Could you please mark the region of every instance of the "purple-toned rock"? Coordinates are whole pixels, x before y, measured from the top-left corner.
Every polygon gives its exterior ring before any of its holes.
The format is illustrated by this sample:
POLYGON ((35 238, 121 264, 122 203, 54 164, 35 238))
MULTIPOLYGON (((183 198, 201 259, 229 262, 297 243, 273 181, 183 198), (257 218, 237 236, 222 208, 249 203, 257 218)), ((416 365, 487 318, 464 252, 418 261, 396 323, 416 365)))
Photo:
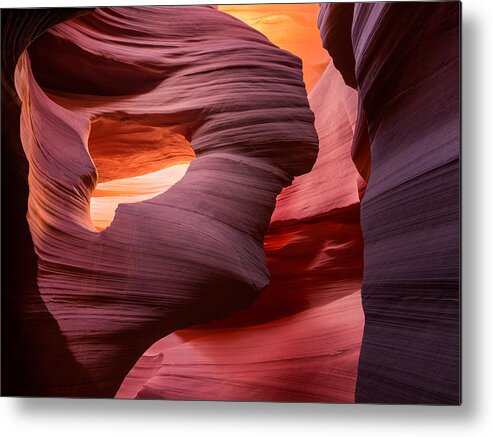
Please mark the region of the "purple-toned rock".
POLYGON ((346 18, 343 25, 334 20, 347 12, 350 6, 322 5, 319 23, 326 46, 348 84, 355 82, 360 102, 356 132, 353 143, 353 156, 356 164, 368 183, 361 205, 361 220, 365 249, 363 289, 363 305, 366 319, 356 392, 356 402, 457 404, 460 398, 459 381, 459 259, 460 255, 459 166, 460 111, 459 100, 459 38, 460 4, 456 2, 442 3, 395 3, 355 4, 352 19, 346 18), (352 46, 344 51, 332 47, 339 37, 346 40, 350 30, 352 46), (354 72, 347 67, 353 57, 354 72))
POLYGON ((30 166, 28 221, 38 259, 38 288, 44 303, 55 319, 71 353, 83 368, 84 380, 73 381, 73 395, 112 396, 136 360, 155 341, 174 330, 216 319, 249 305, 270 282, 266 265, 263 242, 278 193, 297 176, 310 170, 317 156, 318 140, 302 79, 301 60, 271 44, 264 36, 233 17, 208 7, 135 8, 101 9, 53 27, 20 56, 16 72, 16 88, 22 102, 21 139, 30 166), (144 202, 119 206, 112 224, 100 233, 94 229, 89 216, 89 202, 98 175, 87 148, 92 121, 98 117, 166 129, 184 136, 197 155, 183 178, 165 193, 144 202))

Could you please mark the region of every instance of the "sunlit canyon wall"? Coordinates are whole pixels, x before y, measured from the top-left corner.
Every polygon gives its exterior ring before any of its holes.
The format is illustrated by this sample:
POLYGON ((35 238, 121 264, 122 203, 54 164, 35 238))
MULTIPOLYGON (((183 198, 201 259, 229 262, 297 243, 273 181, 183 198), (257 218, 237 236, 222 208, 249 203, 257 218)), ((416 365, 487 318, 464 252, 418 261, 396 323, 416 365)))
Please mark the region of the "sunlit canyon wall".
POLYGON ((3 38, 2 108, 9 108, 9 128, 2 122, 3 164, 8 157, 9 210, 6 222, 19 236, 7 244, 12 250, 3 298, 3 328, 13 332, 1 351, 17 358, 1 368, 4 393, 142 398, 353 402, 357 401, 454 403, 458 395, 457 277, 454 273, 458 200, 453 191, 459 181, 453 167, 442 181, 442 166, 457 158, 458 107, 454 105, 458 85, 457 4, 403 10, 384 5, 290 5, 98 9, 94 11, 30 11, 2 14, 3 38), (442 103, 422 107, 431 77, 442 86, 442 103), (393 35, 394 51, 385 45, 387 34, 393 35))

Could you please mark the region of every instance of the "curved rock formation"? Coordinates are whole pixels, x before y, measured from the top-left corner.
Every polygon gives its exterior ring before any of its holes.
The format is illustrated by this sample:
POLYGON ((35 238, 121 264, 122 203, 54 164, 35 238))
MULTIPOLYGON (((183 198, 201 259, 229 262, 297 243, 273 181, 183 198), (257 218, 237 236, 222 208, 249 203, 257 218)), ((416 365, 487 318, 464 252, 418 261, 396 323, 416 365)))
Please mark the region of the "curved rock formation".
POLYGON ((459 379, 459 263, 460 257, 459 144, 460 116, 459 95, 459 38, 460 2, 442 3, 387 3, 344 5, 323 5, 319 21, 324 42, 346 82, 358 88, 360 104, 352 154, 361 173, 369 180, 361 206, 361 222, 365 243, 365 267, 362 293, 366 322, 359 366, 356 402, 457 404, 460 400, 459 379), (352 42, 336 49, 333 42, 341 38, 346 41, 350 33, 352 42), (341 22, 336 21, 342 16, 348 17, 341 22), (355 68, 351 72, 351 58, 355 68))
POLYGON ((300 402, 353 402, 355 379, 363 322, 359 292, 354 292, 343 298, 338 299, 332 304, 319 306, 297 314, 265 323, 231 329, 205 330, 188 330, 179 334, 180 341, 177 345, 175 336, 168 336, 150 349, 130 374, 116 397, 147 399, 271 401, 300 402))
POLYGON ((1 10, 2 28, 2 90, 1 94, 2 114, 1 121, 2 149, 2 203, 9 206, 2 209, 2 252, 9 255, 2 257, 2 345, 2 395, 21 396, 51 396, 70 395, 74 393, 70 388, 74 380, 81 378, 82 370, 68 349, 56 322, 47 309, 39 294, 37 287, 37 261, 26 219, 28 194, 28 165, 19 136, 20 128, 20 104, 14 85, 14 72, 18 58, 28 45, 47 29, 63 21, 90 10, 89 9, 37 9, 1 10))
POLYGON ((284 189, 278 198, 264 246, 272 282, 251 307, 212 324, 179 331, 158 342, 148 350, 130 373, 117 394, 120 398, 187 399, 353 402, 364 317, 362 312, 360 294, 363 254, 363 247, 360 227, 358 186, 363 183, 351 159, 351 146, 357 111, 357 93, 344 84, 342 77, 330 64, 309 96, 310 105, 315 115, 315 126, 320 139, 318 158, 311 172, 296 178, 291 186, 284 189))
POLYGON ((301 58, 303 62, 303 76, 307 91, 310 92, 318 82, 325 70, 330 60, 327 52, 322 46, 319 31, 315 24, 319 13, 319 4, 283 4, 219 5, 218 9, 227 13, 239 19, 263 34, 274 44, 301 58))
POLYGON ((34 10, 2 11, 2 195, 5 203, 2 240, 9 257, 2 257, 2 330, 2 357, 2 395, 112 396, 134 398, 458 404, 459 387, 459 2, 439 3, 324 4, 318 5, 108 8, 92 10, 34 10))
POLYGON ((187 326, 219 318, 250 304, 267 285, 269 278, 262 242, 279 192, 295 176, 310 170, 317 153, 318 141, 302 80, 300 59, 272 45, 264 36, 234 18, 211 8, 197 7, 143 8, 102 9, 51 28, 18 61, 15 86, 22 101, 21 138, 30 166, 28 220, 38 259, 38 286, 44 302, 56 320, 76 360, 84 366, 86 382, 77 385, 77 395, 106 396, 114 394, 125 374, 148 346, 166 334, 187 326), (119 206, 112 224, 100 233, 93 228, 89 215, 89 201, 98 176, 88 150, 91 121, 101 117, 122 123, 128 121, 182 135, 197 154, 183 178, 165 193, 145 202, 119 206))

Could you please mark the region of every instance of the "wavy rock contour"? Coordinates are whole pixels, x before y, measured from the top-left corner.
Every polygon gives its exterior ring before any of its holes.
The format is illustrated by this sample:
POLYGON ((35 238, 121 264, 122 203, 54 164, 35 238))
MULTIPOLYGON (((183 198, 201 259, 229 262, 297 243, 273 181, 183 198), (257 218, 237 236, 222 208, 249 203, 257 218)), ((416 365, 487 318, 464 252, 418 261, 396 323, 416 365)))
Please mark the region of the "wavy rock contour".
POLYGON ((38 287, 45 305, 56 320, 72 354, 85 370, 77 391, 93 396, 113 396, 127 371, 151 343, 177 329, 218 318, 249 305, 270 281, 262 243, 279 192, 296 176, 310 170, 317 153, 318 140, 303 84, 299 59, 273 46, 264 36, 235 19, 212 8, 197 7, 143 8, 104 8, 51 28, 19 58, 15 85, 22 101, 21 138, 30 166, 28 220, 38 260, 38 287), (95 230, 89 218, 89 202, 97 180, 96 170, 88 150, 92 123, 102 117, 121 123, 129 121, 150 128, 163 128, 186 139, 197 156, 182 179, 165 193, 141 203, 120 205, 110 226, 101 232, 95 230))
POLYGON ((360 294, 363 254, 363 245, 359 221, 359 187, 364 184, 351 158, 351 147, 357 112, 357 93, 345 84, 339 72, 330 64, 308 97, 315 116, 315 126, 320 139, 319 154, 311 172, 296 178, 291 186, 284 189, 278 197, 264 245, 271 281, 267 288, 251 307, 212 324, 179 331, 158 342, 148 350, 127 377, 116 396, 121 398, 247 400, 314 402, 353 402, 364 319, 360 294))
POLYGON ((353 145, 353 157, 361 175, 369 181, 361 205, 361 224, 365 241, 364 276, 362 294, 366 322, 358 372, 356 402, 457 404, 460 398, 459 379, 460 348, 459 283, 460 238, 459 145, 460 120, 459 85, 459 38, 460 2, 411 4, 393 3, 322 5, 319 22, 324 42, 346 82, 358 89, 360 103, 353 145), (335 40, 351 41, 335 48, 335 40))

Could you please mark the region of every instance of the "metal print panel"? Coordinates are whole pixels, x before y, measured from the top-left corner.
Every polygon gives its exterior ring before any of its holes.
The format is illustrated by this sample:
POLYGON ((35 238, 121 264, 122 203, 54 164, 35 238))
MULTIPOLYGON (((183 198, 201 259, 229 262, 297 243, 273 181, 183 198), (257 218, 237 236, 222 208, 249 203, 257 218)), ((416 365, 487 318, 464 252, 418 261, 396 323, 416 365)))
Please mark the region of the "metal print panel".
POLYGON ((2 9, 2 396, 23 396, 354 403, 460 404, 460 176, 460 2, 418 3, 381 2, 268 5, 109 7, 70 9, 2 9))

